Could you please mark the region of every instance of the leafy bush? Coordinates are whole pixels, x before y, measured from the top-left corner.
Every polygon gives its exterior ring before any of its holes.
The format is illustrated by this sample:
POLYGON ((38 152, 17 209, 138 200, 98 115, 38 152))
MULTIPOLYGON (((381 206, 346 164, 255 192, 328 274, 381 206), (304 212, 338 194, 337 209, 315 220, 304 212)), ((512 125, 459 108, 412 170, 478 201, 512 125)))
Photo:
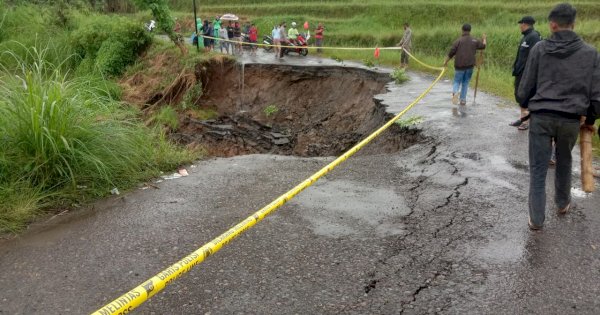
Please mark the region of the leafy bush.
POLYGON ((404 68, 395 68, 393 72, 390 75, 395 81, 397 84, 401 84, 410 80, 410 78, 407 74, 404 68))
POLYGON ((89 16, 82 24, 72 35, 72 43, 76 52, 83 60, 82 67, 88 68, 81 72, 86 72, 97 70, 104 75, 113 76, 117 76, 123 73, 126 67, 134 62, 139 54, 140 54, 148 47, 152 40, 151 35, 144 28, 142 23, 138 23, 122 17, 106 16, 89 16))

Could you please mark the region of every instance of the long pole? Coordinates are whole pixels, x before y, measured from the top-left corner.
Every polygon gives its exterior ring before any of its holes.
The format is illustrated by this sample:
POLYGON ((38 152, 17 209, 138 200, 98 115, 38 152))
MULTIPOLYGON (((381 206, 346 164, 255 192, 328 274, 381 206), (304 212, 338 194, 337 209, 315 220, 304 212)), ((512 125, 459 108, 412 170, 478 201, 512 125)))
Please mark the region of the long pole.
POLYGON ((481 67, 483 64, 484 59, 483 54, 483 50, 480 50, 480 62, 477 68, 476 79, 474 93, 474 97, 473 104, 476 104, 476 99, 478 87, 479 77, 481 67))
POLYGON ((199 42, 200 38, 199 36, 197 23, 196 6, 196 0, 193 0, 194 21, 196 35, 197 39, 196 44, 197 52, 199 52, 199 42))

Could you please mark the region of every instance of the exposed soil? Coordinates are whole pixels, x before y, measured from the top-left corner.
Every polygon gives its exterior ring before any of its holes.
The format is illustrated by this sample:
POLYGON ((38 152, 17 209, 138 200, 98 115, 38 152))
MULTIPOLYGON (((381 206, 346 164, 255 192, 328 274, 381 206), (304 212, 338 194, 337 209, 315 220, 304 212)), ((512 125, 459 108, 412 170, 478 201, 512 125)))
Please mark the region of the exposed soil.
MULTIPOLYGON (((384 91, 386 83, 390 81, 389 76, 369 70, 355 68, 252 64, 242 65, 226 59, 220 59, 197 65, 194 70, 172 68, 173 61, 165 56, 158 55, 149 61, 149 71, 145 71, 145 78, 138 74, 123 80, 126 100, 139 104, 149 117, 160 106, 178 104, 194 84, 202 83, 202 95, 192 100, 196 108, 214 111, 219 115, 216 119, 201 120, 191 111, 181 111, 179 128, 171 132, 172 139, 186 145, 201 145, 213 156, 230 156, 257 153, 267 153, 304 156, 331 156, 341 154, 391 118, 383 106, 374 100, 373 96, 384 91), (165 71, 170 71, 169 76, 174 77, 171 84, 164 84, 165 71), (151 78, 153 72, 163 77, 151 78)), ((377 153, 398 151, 422 139, 419 131, 394 125, 376 140, 376 144, 368 146, 364 152, 377 153)))

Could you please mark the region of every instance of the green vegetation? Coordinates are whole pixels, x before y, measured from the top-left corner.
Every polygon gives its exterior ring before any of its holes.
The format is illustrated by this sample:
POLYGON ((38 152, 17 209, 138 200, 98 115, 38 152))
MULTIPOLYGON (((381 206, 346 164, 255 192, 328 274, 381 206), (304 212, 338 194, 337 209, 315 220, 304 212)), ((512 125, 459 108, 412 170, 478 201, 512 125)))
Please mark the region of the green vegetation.
POLYGON ((266 117, 268 118, 273 115, 277 113, 279 110, 279 108, 275 105, 272 104, 267 106, 263 109, 263 113, 264 112, 266 117))
POLYGON ((87 73, 97 70, 102 74, 108 76, 117 76, 122 74, 127 66, 131 64, 136 60, 138 55, 145 51, 152 41, 152 37, 144 28, 142 24, 123 17, 107 16, 95 16, 82 19, 80 26, 70 34, 71 44, 75 49, 76 54, 82 61, 80 67, 80 71, 87 73))
POLYGON ((173 130, 177 129, 179 125, 178 115, 174 108, 169 106, 161 107, 157 114, 153 117, 153 121, 157 123, 168 127, 173 130))
POLYGON ((395 80, 396 84, 401 84, 410 80, 410 78, 406 72, 404 68, 398 68, 395 68, 392 73, 390 73, 391 78, 392 78, 395 80))
POLYGON ((119 76, 151 43, 151 38, 142 28, 142 23, 122 17, 110 17, 87 11, 86 7, 63 6, 64 2, 54 5, 31 5, 7 6, 0 0, 0 109, 0 232, 18 232, 35 217, 48 211, 73 207, 109 193, 113 186, 126 191, 142 181, 158 175, 161 170, 170 170, 197 157, 197 153, 181 149, 170 143, 161 128, 148 128, 140 121, 141 113, 135 108, 120 102, 121 90, 117 83, 106 78, 119 76))
POLYGON ((395 123, 396 124, 401 127, 406 128, 422 123, 424 119, 423 118, 422 116, 412 116, 410 117, 409 117, 397 120, 395 123))
POLYGON ((363 59, 363 64, 367 67, 371 68, 375 66, 374 61, 372 59, 368 58, 367 59, 363 59))

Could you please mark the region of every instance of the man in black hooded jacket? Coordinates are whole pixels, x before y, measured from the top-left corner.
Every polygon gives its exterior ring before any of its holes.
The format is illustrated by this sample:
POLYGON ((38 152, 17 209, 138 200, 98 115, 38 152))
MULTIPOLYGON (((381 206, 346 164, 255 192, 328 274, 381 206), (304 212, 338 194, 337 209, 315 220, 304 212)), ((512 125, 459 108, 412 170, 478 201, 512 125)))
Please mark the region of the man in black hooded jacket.
MULTIPOLYGON (((515 78, 514 83, 514 91, 515 99, 518 103, 517 94, 519 85, 530 51, 541 39, 540 33, 534 29, 535 19, 531 16, 525 16, 520 20, 518 21, 519 27, 523 36, 520 42, 515 61, 513 65, 513 70, 512 74, 515 78)), ((528 126, 528 123, 521 120, 528 115, 526 108, 521 108, 521 112, 520 119, 510 124, 512 126, 519 127, 519 130, 526 130, 528 126)))
POLYGON ((583 117, 587 116, 586 123, 581 127, 590 128, 600 107, 600 56, 595 48, 585 43, 574 31, 576 11, 570 4, 564 3, 554 7, 548 17, 552 36, 547 40, 542 40, 531 51, 519 87, 517 97, 521 106, 530 110, 529 149, 530 182, 529 201, 529 227, 534 230, 542 228, 545 218, 545 206, 546 202, 545 181, 552 148, 551 139, 556 139, 555 201, 559 214, 567 214, 571 205, 571 182, 572 160, 571 152, 576 142, 583 117))

